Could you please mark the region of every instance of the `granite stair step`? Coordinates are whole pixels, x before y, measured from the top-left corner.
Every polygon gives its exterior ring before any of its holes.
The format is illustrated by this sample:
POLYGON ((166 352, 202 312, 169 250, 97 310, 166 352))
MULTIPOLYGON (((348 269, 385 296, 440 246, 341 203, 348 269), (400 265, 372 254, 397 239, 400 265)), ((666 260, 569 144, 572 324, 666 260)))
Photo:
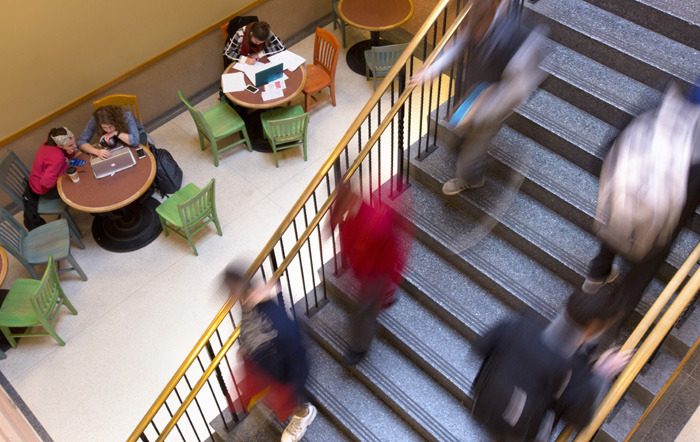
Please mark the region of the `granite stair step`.
MULTIPOLYGON (((427 440, 442 441, 479 440, 484 438, 483 430, 470 418, 468 408, 409 359, 382 338, 376 337, 364 359, 349 369, 411 425, 427 440)), ((333 303, 329 303, 308 320, 309 332, 324 348, 336 358, 340 358, 347 347, 349 332, 348 315, 333 303)))
POLYGON ((507 305, 521 312, 532 311, 547 319, 553 319, 573 289, 569 284, 506 241, 491 234, 486 225, 474 220, 421 186, 414 185, 395 200, 385 199, 386 203, 404 218, 410 213, 410 220, 414 222, 417 237, 476 282, 507 305))
POLYGON ((700 52, 694 49, 595 6, 582 0, 541 0, 536 3, 526 3, 526 15, 527 19, 546 23, 550 28, 549 38, 567 46, 578 52, 658 90, 663 90, 670 79, 676 79, 687 86, 692 83, 700 70, 700 52))
MULTIPOLYGON (((453 328, 447 321, 402 289, 397 289, 397 300, 392 307, 382 312, 379 317, 379 323, 385 338, 410 358, 426 372, 439 382, 463 403, 471 405, 470 391, 472 382, 478 370, 481 357, 475 354, 470 342, 464 335, 465 325, 461 328, 453 328)), ((342 303, 347 303, 359 293, 359 284, 350 271, 338 276, 327 274, 327 286, 335 298, 343 297, 342 303)), ((480 334, 484 333, 498 321, 505 318, 489 318, 489 324, 480 324, 480 334)), ((477 306, 472 306, 473 315, 487 316, 488 311, 482 313, 477 306)), ((423 294, 427 297, 437 296, 433 291, 423 294)))
MULTIPOLYGON (((590 233, 592 230, 598 186, 598 179, 511 128, 506 126, 495 137, 489 152, 490 156, 498 161, 489 169, 501 177, 513 176, 513 171, 525 177, 520 188, 531 197, 590 233)), ((669 280, 700 240, 698 233, 687 228, 682 230, 666 260, 666 264, 662 266, 660 276, 663 281, 669 280)), ((450 161, 448 153, 438 150, 432 156, 436 156, 435 162, 441 154, 446 156, 444 161, 450 161)), ((697 209, 693 218, 699 218, 697 209)))
POLYGON ((551 75, 542 83, 541 88, 612 126, 621 129, 635 116, 655 107, 660 101, 662 93, 572 50, 552 40, 545 39, 545 54, 542 64, 542 69, 551 75))
MULTIPOLYGON (((276 417, 272 411, 261 405, 255 405, 240 423, 235 426, 227 435, 219 418, 210 424, 217 430, 214 440, 216 442, 267 442, 273 440, 279 440, 285 427, 276 417)), ((343 442, 352 440, 343 433, 329 419, 322 411, 317 409, 317 415, 305 434, 303 440, 310 442, 317 442, 334 441, 343 442)))
MULTIPOLYGON (((512 186, 498 178, 488 175, 484 187, 469 190, 453 196, 444 196, 450 203, 476 218, 487 216, 494 222, 494 232, 575 286, 581 285, 586 277, 588 264, 598 251, 599 243, 595 237, 512 186)), ((414 164, 414 175, 420 175, 419 181, 435 193, 440 194, 442 184, 453 176, 452 166, 444 152, 436 152, 425 160, 414 164)))
POLYGON ((644 412, 646 407, 633 397, 629 395, 624 395, 618 404, 600 428, 594 440, 598 442, 619 442, 624 441, 627 436, 644 412))
POLYGON ((697 3, 681 0, 677 1, 661 0, 587 0, 585 1, 644 27, 664 35, 672 39, 700 51, 700 9, 697 3))
POLYGON ((311 372, 306 385, 307 392, 314 404, 321 410, 352 440, 381 442, 390 441, 400 442, 407 441, 420 441, 425 440, 375 395, 341 365, 313 340, 307 340, 307 356, 310 360, 311 372))
POLYGON ((515 109, 514 113, 505 121, 507 125, 549 149, 595 176, 599 176, 603 161, 612 143, 618 134, 619 130, 586 112, 574 106, 542 89, 536 89, 528 99, 515 109))

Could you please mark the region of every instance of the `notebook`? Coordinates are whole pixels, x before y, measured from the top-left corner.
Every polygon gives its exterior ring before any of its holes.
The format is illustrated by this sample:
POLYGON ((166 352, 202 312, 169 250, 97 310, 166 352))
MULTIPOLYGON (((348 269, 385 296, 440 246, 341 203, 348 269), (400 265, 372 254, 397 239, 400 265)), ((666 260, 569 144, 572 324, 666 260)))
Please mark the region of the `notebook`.
POLYGON ((283 63, 279 63, 267 68, 260 71, 255 74, 255 86, 259 87, 272 81, 281 78, 283 75, 283 63))
POLYGON ((98 157, 91 158, 90 162, 94 176, 97 179, 112 175, 115 173, 131 167, 135 165, 136 161, 130 148, 120 145, 109 150, 111 154, 109 158, 103 160, 98 157))

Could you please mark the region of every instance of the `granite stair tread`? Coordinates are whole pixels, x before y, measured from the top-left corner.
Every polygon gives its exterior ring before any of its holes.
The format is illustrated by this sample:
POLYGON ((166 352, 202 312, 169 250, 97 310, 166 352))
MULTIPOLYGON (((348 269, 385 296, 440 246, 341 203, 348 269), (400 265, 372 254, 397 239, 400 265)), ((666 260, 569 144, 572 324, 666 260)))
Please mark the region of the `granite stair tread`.
POLYGON ((503 301, 521 311, 528 308, 548 319, 553 319, 573 289, 570 285, 507 242, 491 234, 483 224, 468 217, 462 212, 438 198, 431 192, 421 186, 414 185, 395 200, 388 199, 384 201, 404 217, 406 213, 411 213, 412 220, 416 227, 416 234, 437 251, 444 252, 452 264, 463 270, 467 270, 468 275, 481 284, 488 284, 487 289, 501 296, 503 301))
POLYGON ((646 408, 640 402, 630 395, 625 395, 614 409, 610 416, 606 420, 601 427, 601 431, 595 439, 597 441, 623 441, 639 419, 643 414, 646 408))
MULTIPOLYGON (((700 53, 696 50, 581 0, 542 0, 535 3, 526 3, 526 8, 545 18, 553 25, 563 26, 579 35, 577 41, 583 42, 587 36, 591 41, 598 42, 615 51, 628 57, 627 63, 615 64, 614 68, 634 77, 650 86, 659 88, 659 77, 653 78, 641 73, 636 73, 630 61, 635 60, 658 71, 662 78, 674 77, 691 84, 700 70, 700 53), (624 72, 624 67, 630 67, 629 72, 624 72), (647 77, 641 79, 637 75, 647 77)), ((609 63, 613 57, 606 57, 608 51, 596 51, 595 58, 600 62, 609 63)), ((583 55, 594 56, 585 51, 583 55)))
POLYGON ((573 162, 580 167, 597 175, 611 143, 619 133, 619 129, 604 122, 584 111, 542 89, 536 89, 525 102, 516 108, 514 114, 508 120, 508 125, 573 162))
MULTIPOLYGON (((285 427, 277 419, 272 411, 261 405, 255 405, 241 422, 237 424, 229 434, 223 434, 224 429, 219 420, 212 423, 213 427, 218 430, 215 440, 229 442, 266 442, 279 439, 285 427)), ((323 412, 317 409, 317 414, 313 422, 308 428, 302 440, 310 442, 336 441, 343 442, 351 440, 335 426, 323 412)))
MULTIPOLYGON (((428 440, 443 441, 478 440, 484 436, 483 430, 472 420, 468 419, 469 411, 458 399, 382 338, 378 338, 374 340, 370 349, 364 359, 350 370, 359 377, 377 394, 390 404, 397 413, 407 420, 428 440)), ((308 319, 310 333, 335 357, 340 358, 347 347, 347 337, 349 333, 348 315, 333 303, 327 305, 315 315, 308 319)))
POLYGON ((388 441, 420 441, 424 439, 341 365, 313 340, 307 340, 307 357, 312 361, 310 374, 307 382, 306 389, 314 404, 334 420, 334 424, 340 427, 355 440, 383 442, 388 441))
MULTIPOLYGON (((448 199, 455 205, 468 211, 470 205, 497 221, 494 231, 549 268, 575 285, 582 284, 587 272, 588 264, 598 251, 599 244, 595 237, 525 194, 488 175, 484 187, 463 192, 448 199)), ((425 160, 414 164, 415 168, 423 171, 422 180, 430 180, 428 187, 439 193, 442 183, 450 179, 453 174, 451 163, 436 152, 425 160)))
POLYGON ((679 42, 700 50, 700 8, 691 1, 647 0, 586 0, 587 2, 604 9, 623 18, 660 33, 679 42))
MULTIPOLYGON (((556 79, 585 93, 584 97, 573 97, 571 92, 559 97, 564 99, 601 119, 607 123, 621 128, 630 118, 656 106, 660 101, 662 94, 658 91, 593 60, 550 39, 546 39, 542 68, 556 79), (618 111, 614 116, 604 120, 603 115, 595 114, 601 108, 600 103, 604 103, 618 111)), ((548 78, 542 87, 555 95, 556 86, 549 86, 548 78)))
MULTIPOLYGON (((509 168, 526 177, 525 180, 535 184, 534 189, 524 185, 523 190, 533 197, 589 232, 593 225, 598 186, 598 179, 506 125, 495 138, 489 152, 492 157, 509 168), (548 194, 558 200, 551 206, 552 200, 544 199, 540 189, 546 190, 548 194), (572 209, 577 212, 572 214, 572 209)), ((672 269, 677 269, 700 240, 700 235, 686 228, 680 233, 666 261, 672 269)), ((449 155, 445 153, 439 154, 440 149, 430 156, 437 155, 434 161, 438 161, 439 155, 449 155)), ((668 268, 664 277, 670 278, 673 272, 668 268)))
MULTIPOLYGON (((464 335, 464 330, 452 328, 443 316, 453 314, 447 311, 438 315, 402 289, 397 289, 397 300, 392 307, 382 312, 379 317, 379 323, 384 332, 385 337, 452 392, 461 402, 471 402, 469 395, 471 384, 478 370, 481 357, 474 354, 470 341, 464 335)), ((359 284, 349 271, 338 277, 329 273, 327 282, 333 291, 344 296, 355 297, 359 292, 359 284)), ((480 335, 494 325, 493 320, 502 321, 506 316, 489 318, 489 324, 480 324, 480 335)), ((427 297, 437 296, 435 291, 423 294, 427 297)), ((456 297, 464 293, 463 289, 456 297)))

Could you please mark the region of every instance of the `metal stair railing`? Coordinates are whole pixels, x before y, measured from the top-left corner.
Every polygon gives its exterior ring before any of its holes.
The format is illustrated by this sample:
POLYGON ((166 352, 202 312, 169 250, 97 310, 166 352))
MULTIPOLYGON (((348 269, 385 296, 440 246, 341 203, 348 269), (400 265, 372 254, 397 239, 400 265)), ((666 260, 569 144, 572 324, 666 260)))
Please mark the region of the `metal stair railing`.
MULTIPOLYGON (((693 269, 700 259, 700 244, 698 244, 655 301, 620 350, 634 349, 641 340, 641 345, 598 406, 590 424, 577 434, 573 441, 578 442, 591 440, 605 420, 620 400, 641 370, 662 344, 671 329, 694 299, 700 287, 700 273, 697 269, 674 300, 668 305, 670 300, 693 269), (644 340, 642 340, 667 305, 667 309, 661 318, 644 340)), ((555 441, 560 442, 569 440, 575 430, 570 426, 566 426, 555 441)), ((657 397, 665 391, 663 389, 657 397)))
MULTIPOLYGON (((422 58, 427 67, 457 31, 471 8, 471 3, 462 8, 462 0, 440 0, 393 67, 355 119, 248 270, 245 278, 267 281, 271 278, 279 279, 278 300, 284 304, 285 293, 293 316, 297 314, 294 304, 304 298, 304 314, 310 314, 325 302, 324 254, 338 255, 338 245, 333 234, 329 245, 324 246, 321 233, 323 219, 334 200, 338 182, 354 180, 364 195, 371 199, 397 195, 408 185, 409 162, 412 140, 417 140, 418 150, 437 140, 437 124, 430 128, 430 117, 437 121, 440 111, 440 97, 443 93, 442 76, 428 85, 406 87, 406 78, 413 75, 415 57, 422 58), (448 28, 448 5, 456 4, 457 13, 448 28), (395 77, 399 77, 398 92, 394 85, 395 77), (382 104, 391 108, 382 115, 382 104), (419 108, 417 112, 410 112, 415 106, 419 108), (321 273, 317 282, 316 272, 321 273), (357 151, 351 148, 356 143, 357 151)), ((129 441, 163 440, 170 435, 178 434, 181 440, 201 440, 214 437, 210 423, 216 418, 228 433, 235 426, 244 410, 237 400, 237 364, 234 356, 227 353, 234 347, 239 331, 234 317, 239 311, 233 300, 224 304, 171 379, 129 437, 129 441)), ((450 76, 445 102, 449 113, 452 84, 450 76)))

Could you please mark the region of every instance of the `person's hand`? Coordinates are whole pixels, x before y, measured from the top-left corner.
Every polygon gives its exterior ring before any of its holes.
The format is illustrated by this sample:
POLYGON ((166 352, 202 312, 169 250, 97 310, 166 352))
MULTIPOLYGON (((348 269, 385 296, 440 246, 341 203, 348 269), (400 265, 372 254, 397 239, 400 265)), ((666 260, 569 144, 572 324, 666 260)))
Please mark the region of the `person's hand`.
POLYGON ((113 132, 105 133, 100 139, 100 141, 104 141, 107 142, 110 138, 114 136, 116 137, 117 135, 117 131, 111 131, 113 132))
POLYGON ((633 349, 622 351, 617 351, 617 348, 611 348, 601 355, 592 368, 592 371, 607 379, 609 379, 621 372, 621 371, 627 364, 631 358, 633 353, 633 349))
POLYGON ((98 149, 97 154, 96 154, 99 158, 104 160, 105 159, 109 158, 111 154, 110 154, 109 150, 105 149, 98 149))
POLYGON ((245 63, 251 65, 255 64, 256 60, 254 58, 250 57, 248 57, 247 59, 246 57, 245 63))

